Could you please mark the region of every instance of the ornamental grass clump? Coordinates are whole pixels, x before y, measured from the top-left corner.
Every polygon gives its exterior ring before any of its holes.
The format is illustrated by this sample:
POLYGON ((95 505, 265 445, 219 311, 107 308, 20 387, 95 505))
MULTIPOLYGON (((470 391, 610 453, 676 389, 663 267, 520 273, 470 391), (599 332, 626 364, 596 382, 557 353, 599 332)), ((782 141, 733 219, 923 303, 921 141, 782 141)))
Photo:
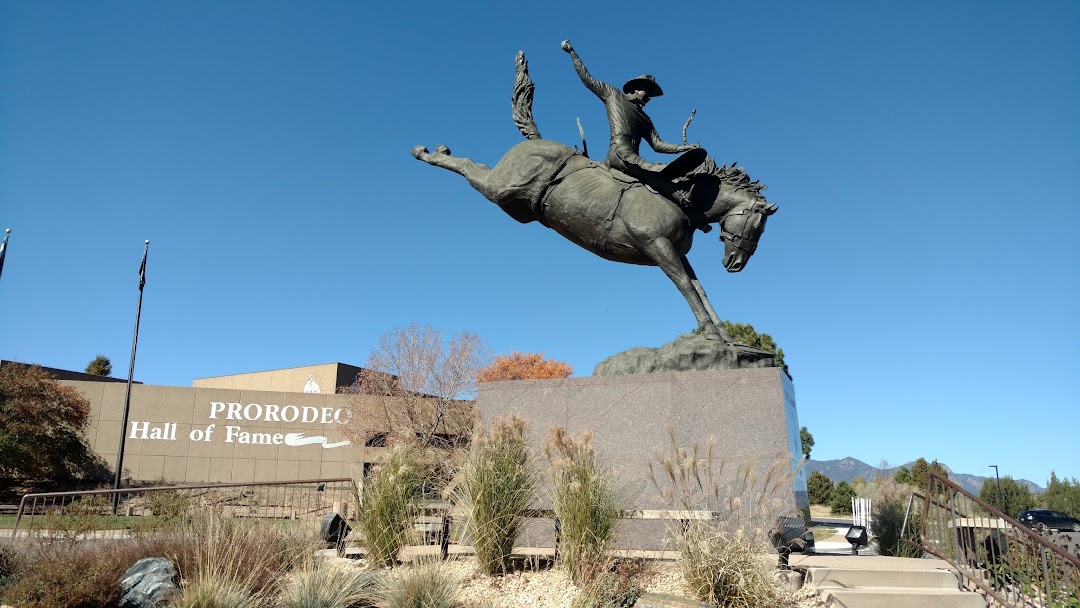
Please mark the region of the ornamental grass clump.
POLYGON ((375 607, 380 608, 457 608, 461 602, 459 598, 461 581, 440 562, 418 564, 409 568, 398 569, 392 574, 380 580, 375 595, 375 607))
POLYGON ((715 525, 708 522, 696 521, 691 523, 679 542, 680 556, 679 565, 686 583, 699 600, 726 608, 757 608, 761 606, 781 606, 787 603, 780 588, 771 577, 765 556, 767 552, 766 545, 739 530, 715 525))
POLYGON ((455 500, 468 514, 468 527, 480 567, 487 574, 505 574, 510 567, 510 554, 524 524, 523 510, 533 500, 538 481, 530 456, 525 434, 525 421, 515 416, 493 419, 489 429, 480 429, 475 433, 472 444, 459 473, 455 500))
POLYGON ((778 516, 794 514, 793 505, 786 505, 780 496, 793 486, 793 474, 788 455, 778 454, 767 468, 761 468, 751 458, 730 468, 724 459, 715 458, 712 440, 702 449, 698 444, 688 451, 680 448, 672 434, 670 454, 650 463, 648 476, 663 498, 676 509, 712 513, 708 519, 697 519, 673 531, 680 554, 680 567, 685 580, 698 599, 725 608, 747 608, 761 606, 785 606, 793 602, 790 592, 781 587, 771 575, 770 540, 775 532, 778 516))
POLYGON ((610 566, 607 552, 616 531, 624 501, 616 486, 612 472, 605 466, 591 444, 592 431, 585 431, 577 438, 570 437, 564 427, 552 427, 544 448, 550 467, 553 505, 560 533, 558 541, 558 558, 573 583, 580 585, 588 583, 610 566))
POLYGON ((424 449, 414 442, 402 442, 392 448, 386 461, 376 466, 368 477, 358 486, 361 490, 358 524, 367 550, 369 563, 376 565, 390 565, 395 561, 402 547, 406 545, 413 530, 413 519, 422 515, 422 501, 425 495, 432 493, 437 484, 432 457, 424 449))
POLYGON ((322 561, 314 561, 293 573, 290 584, 280 598, 277 604, 280 608, 351 608, 371 605, 374 601, 374 593, 379 583, 380 574, 351 567, 336 567, 322 561))
POLYGON ((259 608, 265 605, 265 599, 254 593, 241 582, 224 573, 208 571, 199 575, 184 585, 180 600, 173 604, 174 608, 259 608))
POLYGON ((302 554, 313 550, 313 546, 288 546, 279 530, 252 522, 232 519, 213 512, 195 515, 186 526, 172 530, 166 534, 178 537, 187 536, 192 541, 177 558, 182 581, 180 598, 175 608, 245 608, 265 605, 279 590, 282 574, 288 565, 296 562, 302 554))

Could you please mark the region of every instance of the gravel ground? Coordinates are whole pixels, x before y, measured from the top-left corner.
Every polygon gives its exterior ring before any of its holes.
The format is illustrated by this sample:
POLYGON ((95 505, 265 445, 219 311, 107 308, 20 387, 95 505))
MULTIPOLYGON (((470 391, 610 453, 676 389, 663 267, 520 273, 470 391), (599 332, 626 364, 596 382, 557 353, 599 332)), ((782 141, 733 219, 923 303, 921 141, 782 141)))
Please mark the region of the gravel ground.
MULTIPOLYGON (((475 559, 449 560, 443 564, 461 580, 462 600, 468 604, 493 608, 569 608, 578 590, 569 580, 566 574, 559 568, 541 569, 533 571, 526 570, 500 577, 490 577, 480 571, 475 559)), ((660 593, 682 597, 691 597, 675 564, 668 562, 654 563, 644 580, 645 592, 660 593)), ((824 603, 806 587, 791 597, 791 602, 781 605, 793 608, 824 608, 824 603)), ((355 561, 334 559, 337 563, 347 564, 351 567, 357 567, 355 561)))

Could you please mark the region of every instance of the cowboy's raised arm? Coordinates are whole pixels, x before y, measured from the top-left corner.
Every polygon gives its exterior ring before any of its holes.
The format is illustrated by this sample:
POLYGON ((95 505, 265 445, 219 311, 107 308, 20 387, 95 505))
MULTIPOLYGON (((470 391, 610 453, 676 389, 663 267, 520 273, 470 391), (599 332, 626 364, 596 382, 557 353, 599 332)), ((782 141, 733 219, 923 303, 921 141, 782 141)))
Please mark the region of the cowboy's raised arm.
POLYGON ((592 77, 573 48, 569 40, 564 40, 560 47, 571 56, 576 71, 584 85, 597 96, 603 99, 614 93, 617 94, 618 90, 607 84, 592 77))
POLYGON ((675 144, 663 141, 654 126, 650 131, 646 138, 653 150, 659 153, 664 153, 673 154, 685 152, 694 149, 699 148, 700 144, 691 144, 683 145, 675 144))

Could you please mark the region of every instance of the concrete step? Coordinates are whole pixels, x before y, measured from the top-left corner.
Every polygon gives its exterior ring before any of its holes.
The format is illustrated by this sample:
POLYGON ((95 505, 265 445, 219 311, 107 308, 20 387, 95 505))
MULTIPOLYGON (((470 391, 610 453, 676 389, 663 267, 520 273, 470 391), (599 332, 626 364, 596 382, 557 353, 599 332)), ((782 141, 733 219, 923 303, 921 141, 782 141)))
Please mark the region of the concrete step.
POLYGON ((834 588, 821 589, 818 593, 828 608, 986 608, 987 604, 984 598, 979 594, 955 590, 877 587, 877 588, 850 589, 834 588))
POLYGON ((934 569, 911 571, 830 568, 826 567, 811 567, 806 570, 805 583, 817 589, 838 588, 852 589, 873 588, 893 588, 959 590, 958 577, 951 571, 940 569, 934 569))

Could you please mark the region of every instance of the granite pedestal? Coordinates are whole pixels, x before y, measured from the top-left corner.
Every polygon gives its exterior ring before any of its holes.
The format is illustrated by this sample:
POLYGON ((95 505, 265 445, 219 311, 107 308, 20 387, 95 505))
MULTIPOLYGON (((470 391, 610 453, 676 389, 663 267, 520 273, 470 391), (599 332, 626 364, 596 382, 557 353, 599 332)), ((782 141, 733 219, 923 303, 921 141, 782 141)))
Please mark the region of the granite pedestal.
MULTIPOLYGON (((541 461, 544 439, 551 426, 565 426, 573 436, 590 429, 594 434, 593 445, 616 472, 627 499, 627 509, 665 509, 673 506, 662 499, 648 476, 649 464, 672 454, 672 437, 679 447, 689 450, 696 444, 703 448, 712 439, 715 459, 725 461, 723 484, 733 484, 736 470, 749 465, 760 480, 777 459, 792 472, 798 469, 793 481, 782 486, 774 496, 779 499, 775 514, 790 513, 806 505, 805 474, 796 466, 802 456, 793 384, 780 367, 696 372, 642 374, 543 380, 528 380, 481 383, 476 405, 485 422, 494 417, 516 414, 527 421, 531 441, 541 461)), ((642 538, 665 536, 664 524, 636 523, 625 528, 641 530, 653 526, 655 533, 626 533, 618 544, 628 548, 660 549, 655 541, 640 547, 642 538)), ((551 542, 550 538, 531 538, 526 541, 543 546, 551 542)))

